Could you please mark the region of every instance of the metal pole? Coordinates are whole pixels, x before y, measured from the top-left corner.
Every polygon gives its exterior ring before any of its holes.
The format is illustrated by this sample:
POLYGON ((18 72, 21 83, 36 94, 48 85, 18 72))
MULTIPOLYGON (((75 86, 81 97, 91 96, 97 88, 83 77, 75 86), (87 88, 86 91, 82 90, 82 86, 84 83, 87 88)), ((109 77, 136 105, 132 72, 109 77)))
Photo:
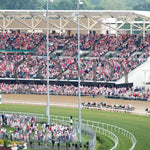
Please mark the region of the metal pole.
POLYGON ((49 21, 48 12, 48 8, 49 0, 47 0, 47 8, 46 15, 47 19, 46 17, 47 21, 47 107, 46 111, 47 119, 47 124, 48 126, 50 122, 49 107, 49 21))
POLYGON ((80 39, 79 24, 79 0, 77 0, 77 12, 78 26, 78 108, 79 122, 79 126, 78 130, 79 136, 79 141, 81 144, 81 103, 80 94, 81 96, 80 89, 80 81, 81 83, 80 78, 80 39))

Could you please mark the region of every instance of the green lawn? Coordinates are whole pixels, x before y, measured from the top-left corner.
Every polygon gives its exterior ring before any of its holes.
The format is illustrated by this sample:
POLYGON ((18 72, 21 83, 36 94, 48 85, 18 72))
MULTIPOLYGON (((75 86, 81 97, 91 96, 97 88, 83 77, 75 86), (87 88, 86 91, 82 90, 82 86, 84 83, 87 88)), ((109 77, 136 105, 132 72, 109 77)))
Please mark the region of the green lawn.
POLYGON ((106 137, 99 134, 97 134, 97 138, 95 139, 97 139, 96 150, 106 150, 112 148, 114 144, 111 140, 106 137))
MULTIPOLYGON (((137 140, 137 144, 136 145, 135 150, 149 150, 150 148, 150 141, 149 143, 150 135, 150 117, 129 114, 110 112, 103 111, 87 110, 82 110, 82 119, 84 119, 103 122, 111 124, 116 125, 129 131, 133 133, 135 136, 137 140)), ((11 105, 1 104, 0 106, 0 110, 11 111, 37 113, 41 114, 39 113, 45 114, 46 110, 46 107, 42 106, 36 106, 16 105, 11 105)), ((52 107, 51 109, 50 107, 50 114, 52 115, 61 116, 65 116, 69 117, 71 115, 77 118, 78 116, 78 111, 77 109, 65 108, 52 107)), ((128 150, 131 145, 131 143, 128 139, 121 135, 117 135, 119 138, 119 147, 116 149, 121 150, 128 150)))

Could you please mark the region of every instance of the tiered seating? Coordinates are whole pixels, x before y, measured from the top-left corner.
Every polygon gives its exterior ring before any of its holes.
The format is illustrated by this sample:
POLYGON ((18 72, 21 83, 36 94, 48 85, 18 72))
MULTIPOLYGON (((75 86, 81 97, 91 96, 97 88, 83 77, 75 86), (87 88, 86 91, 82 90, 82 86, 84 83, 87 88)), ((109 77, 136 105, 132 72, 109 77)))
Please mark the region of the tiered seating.
MULTIPOLYGON (((150 49, 149 41, 150 43, 150 36, 148 35, 143 39, 141 35, 136 35, 122 34, 117 37, 110 35, 96 35, 80 35, 80 48, 82 52, 86 51, 86 55, 90 57, 81 57, 81 72, 80 72, 82 80, 107 81, 115 81, 127 73, 134 69, 145 61, 149 55, 150 49)), ((27 53, 23 55, 17 54, 0 53, 0 77, 3 78, 41 78, 39 77, 46 78, 46 36, 41 34, 32 34, 16 33, 14 32, 9 34, 7 33, 4 34, 0 33, 0 49, 36 49, 36 53, 34 54, 27 53)), ((78 76, 77 52, 78 42, 78 35, 64 35, 52 34, 49 38, 49 43, 52 43, 49 47, 50 57, 50 63, 49 70, 51 79, 57 79, 57 78, 65 80, 76 80, 78 76)))

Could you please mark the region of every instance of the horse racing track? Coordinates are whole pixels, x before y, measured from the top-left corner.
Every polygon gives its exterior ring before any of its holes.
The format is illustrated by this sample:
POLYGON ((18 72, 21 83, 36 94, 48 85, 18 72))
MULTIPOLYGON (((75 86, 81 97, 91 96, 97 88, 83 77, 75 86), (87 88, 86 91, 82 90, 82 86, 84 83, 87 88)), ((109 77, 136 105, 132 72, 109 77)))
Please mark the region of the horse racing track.
MULTIPOLYGON (((82 109, 82 119, 91 120, 97 122, 103 122, 102 127, 103 125, 106 129, 111 130, 111 127, 114 129, 114 132, 119 139, 119 144, 117 148, 119 150, 123 150, 130 149, 132 145, 131 139, 130 138, 132 137, 124 137, 128 133, 124 132, 122 136, 121 131, 114 127, 117 126, 131 132, 135 137, 137 141, 135 146, 135 150, 149 150, 150 144, 148 139, 150 139, 149 129, 150 129, 149 125, 150 123, 150 117, 146 116, 145 108, 150 108, 150 102, 140 101, 136 101, 113 99, 108 99, 97 97, 96 98, 90 97, 81 97, 81 101, 82 103, 86 102, 90 102, 99 104, 104 101, 107 105, 123 105, 127 106, 130 104, 132 104, 130 105, 136 109, 130 112, 128 112, 132 114, 124 113, 119 113, 119 111, 113 111, 109 108, 106 108, 98 110, 94 109, 92 110, 86 109, 82 109), (113 126, 107 127, 108 126, 105 127, 105 124, 110 124, 113 126), (140 115, 138 114, 142 114, 142 116, 140 115), (112 112, 107 112, 110 111, 112 112)), ((37 113, 43 113, 43 114, 47 111, 45 110, 46 102, 46 95, 2 95, 2 104, 6 104, 7 103, 8 105, 1 105, 0 109, 2 110, 19 111, 25 111, 37 113), (19 107, 16 106, 19 105, 19 107)), ((51 96, 50 94, 50 112, 52 115, 61 116, 68 116, 72 115, 77 118, 78 116, 78 97, 70 96, 51 96)))
MULTIPOLYGON (((123 105, 127 107, 130 103, 131 107, 134 107, 134 111, 131 113, 141 114, 145 115, 146 114, 145 111, 146 108, 150 108, 150 102, 141 101, 129 100, 111 99, 104 98, 100 97, 94 97, 96 98, 90 97, 81 97, 81 103, 90 102, 95 103, 93 102, 97 102, 97 104, 101 104, 101 102, 103 102, 107 104, 108 106, 117 105, 123 105)), ((32 105, 45 105, 47 104, 47 100, 46 95, 20 95, 5 94, 3 95, 2 96, 2 103, 5 104, 15 104, 32 105)), ((50 95, 50 106, 69 107, 77 108, 78 106, 78 97, 74 96, 58 96, 50 95)), ((109 111, 109 109, 102 109, 105 110, 109 111)))

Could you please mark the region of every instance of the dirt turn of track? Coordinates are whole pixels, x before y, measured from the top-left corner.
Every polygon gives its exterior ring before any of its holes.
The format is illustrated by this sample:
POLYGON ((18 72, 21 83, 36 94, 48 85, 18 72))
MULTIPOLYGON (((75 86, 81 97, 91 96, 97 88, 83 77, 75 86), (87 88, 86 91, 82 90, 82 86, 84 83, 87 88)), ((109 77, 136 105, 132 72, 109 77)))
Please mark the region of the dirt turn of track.
MULTIPOLYGON (((111 99, 96 97, 95 98, 91 97, 81 97, 81 102, 94 102, 101 103, 103 101, 110 105, 113 104, 113 105, 116 104, 121 105, 119 104, 126 105, 126 106, 130 104, 137 109, 135 110, 138 111, 144 112, 146 108, 149 108, 150 110, 150 102, 148 101, 141 101, 129 100, 111 99)), ((46 103, 47 99, 47 96, 45 95, 36 95, 18 94, 3 94, 2 97, 2 103, 6 101, 9 101, 10 103, 14 100, 19 102, 20 101, 42 103, 46 103)), ((54 104, 59 104, 59 102, 61 107, 61 104, 68 104, 77 105, 78 103, 78 97, 76 96, 58 96, 50 95, 50 106, 52 102, 54 104)))

